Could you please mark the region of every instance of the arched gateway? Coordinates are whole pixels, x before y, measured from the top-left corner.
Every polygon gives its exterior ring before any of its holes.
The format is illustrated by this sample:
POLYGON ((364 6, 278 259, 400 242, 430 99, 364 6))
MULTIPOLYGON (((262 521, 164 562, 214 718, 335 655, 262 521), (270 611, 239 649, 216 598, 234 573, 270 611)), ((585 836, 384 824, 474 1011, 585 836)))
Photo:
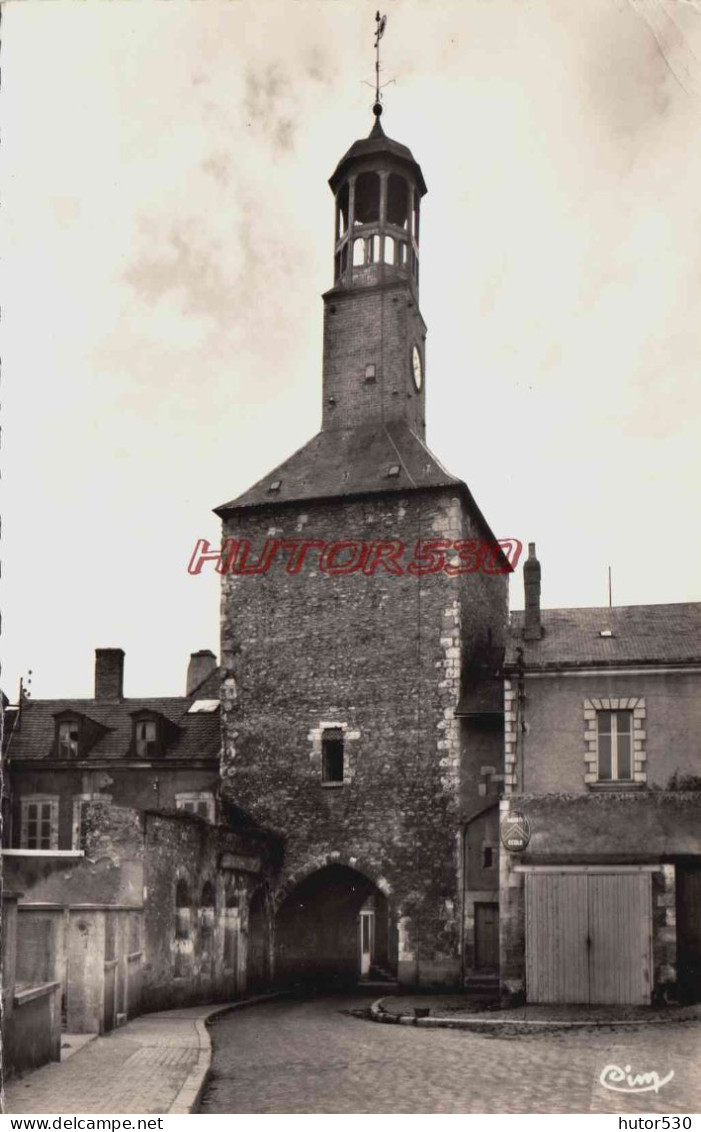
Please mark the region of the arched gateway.
POLYGON ((381 973, 385 975, 396 966, 396 946, 386 897, 370 879, 351 867, 335 863, 319 869, 307 876, 289 892, 279 907, 276 924, 276 971, 279 981, 342 984, 350 985, 381 973))

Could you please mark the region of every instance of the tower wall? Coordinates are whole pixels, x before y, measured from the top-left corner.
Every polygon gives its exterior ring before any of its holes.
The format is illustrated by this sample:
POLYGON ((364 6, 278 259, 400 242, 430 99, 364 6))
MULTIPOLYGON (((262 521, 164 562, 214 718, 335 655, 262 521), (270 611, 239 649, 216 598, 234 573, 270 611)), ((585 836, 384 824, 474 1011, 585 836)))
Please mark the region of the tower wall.
POLYGON ((426 329, 411 288, 407 283, 397 283, 373 288, 331 292, 325 296, 323 360, 323 428, 346 427, 403 419, 422 439, 425 433, 425 383, 418 392, 411 377, 411 352, 415 343, 423 354, 426 329), (367 365, 375 365, 375 378, 366 378, 367 365))
POLYGON ((379 567, 374 575, 329 576, 319 569, 317 552, 312 552, 298 575, 286 573, 283 553, 265 574, 223 577, 222 605, 223 725, 222 790, 263 824, 283 833, 285 860, 278 891, 327 863, 349 864, 374 880, 389 899, 390 916, 398 937, 399 977, 406 983, 456 983, 460 977, 461 740, 457 709, 465 650, 490 631, 495 644, 502 640, 507 614, 507 578, 477 573, 451 577, 442 572, 416 579, 405 571, 417 539, 480 537, 461 497, 447 490, 356 500, 329 499, 315 504, 234 512, 225 523, 224 537, 251 539, 252 550, 260 550, 266 538, 400 540, 406 544, 401 577, 379 567), (343 729, 345 766, 343 785, 321 783, 321 737, 325 726, 343 729))

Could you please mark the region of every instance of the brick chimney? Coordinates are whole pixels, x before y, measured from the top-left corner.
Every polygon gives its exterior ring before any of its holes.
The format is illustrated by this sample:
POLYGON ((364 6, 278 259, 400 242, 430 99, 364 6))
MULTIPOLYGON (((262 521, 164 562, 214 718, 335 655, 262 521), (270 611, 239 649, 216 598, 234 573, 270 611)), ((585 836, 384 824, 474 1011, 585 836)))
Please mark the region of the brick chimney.
POLYGON ((120 701, 123 697, 124 650, 112 648, 98 648, 95 652, 95 699, 102 701, 120 701))
POLYGON ((524 639, 530 641, 542 639, 543 631, 541 621, 540 603, 541 593, 541 569, 540 564, 536 557, 535 543, 529 543, 528 557, 524 565, 525 611, 524 639))
POLYGON ((204 649, 191 654, 187 670, 186 695, 190 696, 199 685, 217 668, 217 658, 210 650, 204 649))

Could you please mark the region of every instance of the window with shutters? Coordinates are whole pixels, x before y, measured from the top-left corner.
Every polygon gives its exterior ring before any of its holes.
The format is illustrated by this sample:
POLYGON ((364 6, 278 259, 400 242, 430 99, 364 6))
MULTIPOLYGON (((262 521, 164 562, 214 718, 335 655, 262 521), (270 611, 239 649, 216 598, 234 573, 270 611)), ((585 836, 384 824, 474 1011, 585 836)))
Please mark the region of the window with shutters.
POLYGON ((79 754, 80 736, 80 721, 76 719, 71 720, 63 720, 57 723, 57 750, 59 758, 77 758, 79 754))
POLYGON ((21 799, 21 818, 20 847, 25 849, 38 850, 50 850, 58 848, 58 796, 32 795, 21 799))
POLYGON ((136 756, 140 758, 150 758, 155 756, 158 752, 158 728, 157 721, 153 719, 142 719, 134 721, 134 744, 136 756))

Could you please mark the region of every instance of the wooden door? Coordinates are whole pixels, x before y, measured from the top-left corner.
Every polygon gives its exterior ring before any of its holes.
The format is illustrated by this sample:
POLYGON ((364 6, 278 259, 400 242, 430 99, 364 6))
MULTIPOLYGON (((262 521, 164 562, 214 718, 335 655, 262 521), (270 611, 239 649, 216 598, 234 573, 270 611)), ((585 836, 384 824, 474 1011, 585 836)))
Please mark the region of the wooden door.
POLYGON ((687 1002, 701 1002, 701 866, 678 865, 676 872, 677 944, 677 960, 679 988, 683 1000, 687 1002))
POLYGON ((476 903, 475 908, 475 966, 478 971, 496 971, 499 966, 499 905, 495 903, 476 903))
POLYGON ((589 956, 589 1001, 593 1004, 617 1004, 646 1005, 650 1002, 651 969, 650 873, 624 873, 618 874, 590 874, 588 878, 589 956))
POLYGON ((526 874, 526 973, 528 1002, 542 1002, 589 1003, 587 935, 587 877, 584 873, 550 874, 530 874, 526 874))
POLYGON ((565 872, 561 873, 529 873, 526 877, 526 977, 528 1002, 649 1004, 651 977, 651 890, 649 873, 606 873, 565 872))
POLYGON ((372 962, 374 935, 374 921, 375 915, 374 910, 362 910, 360 913, 360 974, 362 978, 369 974, 372 962))

